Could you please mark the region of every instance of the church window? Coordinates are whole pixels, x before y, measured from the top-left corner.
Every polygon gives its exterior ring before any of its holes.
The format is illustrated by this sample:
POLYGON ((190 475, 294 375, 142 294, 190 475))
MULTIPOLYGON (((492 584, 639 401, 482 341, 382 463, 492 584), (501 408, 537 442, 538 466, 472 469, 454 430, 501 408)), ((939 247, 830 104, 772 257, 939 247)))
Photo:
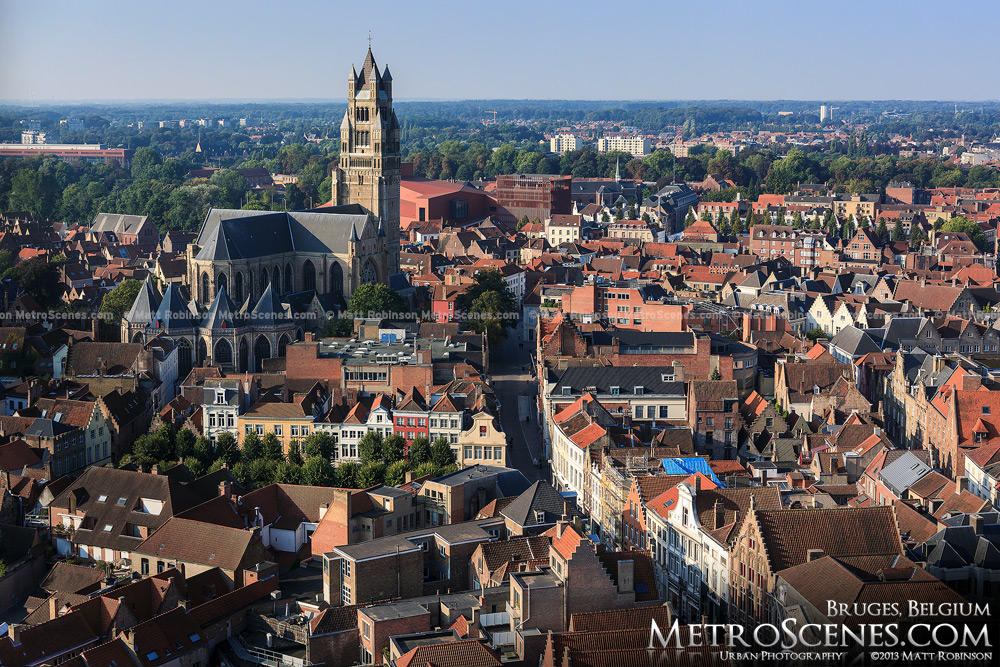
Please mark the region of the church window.
POLYGON ((233 295, 237 305, 241 305, 243 300, 243 290, 244 284, 242 272, 236 272, 234 278, 233 295))
POLYGON ((303 267, 303 280, 302 287, 304 291, 315 290, 316 288, 316 283, 315 268, 310 260, 305 260, 303 267))
POLYGON ((187 340, 182 338, 178 342, 178 369, 180 377, 186 377, 190 371, 192 366, 191 348, 190 344, 187 340))
POLYGON ((330 266, 329 289, 329 293, 343 293, 343 271, 339 262, 334 261, 330 266))
POLYGON ((220 273, 216 279, 216 291, 224 290, 228 292, 228 281, 227 277, 225 273, 220 273))
POLYGON ((288 336, 284 333, 280 338, 278 344, 278 357, 286 357, 286 351, 289 340, 288 336))
POLYGON ((287 262, 285 269, 284 283, 285 293, 292 293, 294 290, 294 285, 292 269, 291 264, 287 262))
POLYGON ((209 293, 209 278, 207 272, 203 272, 202 276, 201 285, 201 299, 202 303, 206 303, 210 300, 209 293))
POLYGON ((279 266, 274 266, 272 274, 272 279, 273 289, 275 293, 279 295, 282 293, 281 288, 281 272, 279 266))
POLYGON ((368 283, 377 282, 378 279, 377 270, 371 259, 368 259, 364 264, 360 276, 361 284, 368 283))
POLYGON ((262 368, 262 363, 264 359, 270 358, 271 354, 271 348, 269 340, 265 336, 261 335, 257 339, 254 345, 255 369, 256 372, 261 372, 262 368))
POLYGON ((233 360, 233 350, 228 340, 222 339, 215 344, 214 351, 214 363, 218 366, 231 364, 233 360))
POLYGON ((266 267, 261 270, 260 279, 260 293, 263 294, 267 287, 269 283, 269 278, 268 271, 266 267))

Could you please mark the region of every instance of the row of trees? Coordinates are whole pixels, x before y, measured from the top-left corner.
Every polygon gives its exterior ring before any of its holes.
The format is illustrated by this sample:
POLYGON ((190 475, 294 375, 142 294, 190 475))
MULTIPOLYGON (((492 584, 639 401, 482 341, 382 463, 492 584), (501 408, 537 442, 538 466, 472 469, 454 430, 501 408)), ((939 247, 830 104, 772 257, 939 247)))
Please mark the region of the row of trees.
POLYGON ((413 471, 417 476, 437 476, 457 470, 455 455, 446 440, 439 438, 432 444, 425 438, 416 438, 406 452, 405 441, 395 433, 385 437, 376 431, 368 432, 359 443, 359 462, 346 461, 334 466, 331 462, 337 455, 337 443, 330 433, 316 432, 301 441, 293 441, 287 452, 283 451, 282 443, 270 432, 260 436, 255 433, 245 434, 241 445, 232 434, 225 432, 217 437, 214 445, 204 436, 196 436, 188 429, 174 430, 169 424, 136 438, 131 453, 122 457, 121 464, 133 463, 145 468, 157 465, 166 468, 180 461, 197 477, 225 466, 231 469, 233 475, 248 491, 274 483, 340 487, 345 488, 368 488, 384 484, 392 486, 403 483, 407 472, 413 471))

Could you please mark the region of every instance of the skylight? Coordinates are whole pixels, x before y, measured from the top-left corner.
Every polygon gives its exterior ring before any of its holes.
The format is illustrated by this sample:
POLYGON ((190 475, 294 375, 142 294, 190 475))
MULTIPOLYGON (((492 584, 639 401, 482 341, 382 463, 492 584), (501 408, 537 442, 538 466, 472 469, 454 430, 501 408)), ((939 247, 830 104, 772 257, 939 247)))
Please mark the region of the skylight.
POLYGON ((107 495, 105 494, 103 494, 98 497, 98 502, 106 502, 107 500, 107 495))
POLYGON ((123 497, 120 497, 117 502, 117 505, 121 505, 123 506, 127 503, 127 499, 123 497))
POLYGON ((201 640, 200 636, 198 633, 194 633, 190 635, 189 634, 189 639, 193 644, 201 640))
POLYGON ((156 651, 153 651, 146 654, 146 656, 147 660, 152 661, 156 660, 158 659, 158 655, 156 651))
POLYGON ((106 532, 110 532, 112 529, 112 525, 110 524, 105 524, 103 528, 103 531, 106 532))

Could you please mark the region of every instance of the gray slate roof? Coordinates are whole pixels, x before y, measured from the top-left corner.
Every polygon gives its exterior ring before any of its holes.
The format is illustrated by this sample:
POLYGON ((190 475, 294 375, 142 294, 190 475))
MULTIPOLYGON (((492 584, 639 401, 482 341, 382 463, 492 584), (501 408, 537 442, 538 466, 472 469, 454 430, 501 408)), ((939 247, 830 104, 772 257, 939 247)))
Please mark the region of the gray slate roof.
POLYGON ((880 476, 881 480, 898 496, 902 497, 903 493, 911 486, 932 471, 931 467, 919 459, 912 452, 908 451, 881 469, 880 476))
POLYGON ((618 386, 621 394, 633 394, 635 387, 643 387, 643 394, 672 395, 686 395, 684 382, 663 382, 662 377, 663 372, 669 370, 668 367, 570 367, 555 377, 555 393, 562 393, 562 387, 571 387, 573 394, 581 394, 589 387, 594 387, 597 394, 611 394, 611 387, 618 386))
POLYGON ((147 276, 143 283, 131 308, 124 318, 131 323, 140 323, 147 326, 153 319, 153 317, 160 305, 161 300, 160 296, 153 285, 151 277, 147 276))
POLYGON ((201 323, 201 328, 214 329, 231 329, 245 325, 245 316, 240 314, 237 308, 230 299, 224 286, 220 286, 213 301, 201 323))
POLYGON ((151 325, 169 331, 196 327, 196 321, 180 288, 176 283, 170 283, 157 310, 152 319, 151 325))
MULTIPOLYGON (((539 480, 501 511, 501 514, 519 526, 525 526, 553 524, 561 518, 564 512, 565 504, 565 498, 547 482, 539 480), (539 521, 538 511, 542 514, 539 521)), ((574 506, 572 513, 577 516, 581 516, 574 506)))
POLYGON ((209 260, 233 260, 260 257, 289 252, 346 253, 352 236, 360 238, 371 218, 358 205, 332 208, 330 212, 293 212, 249 211, 226 209, 210 209, 196 241, 201 247, 196 259, 209 260))

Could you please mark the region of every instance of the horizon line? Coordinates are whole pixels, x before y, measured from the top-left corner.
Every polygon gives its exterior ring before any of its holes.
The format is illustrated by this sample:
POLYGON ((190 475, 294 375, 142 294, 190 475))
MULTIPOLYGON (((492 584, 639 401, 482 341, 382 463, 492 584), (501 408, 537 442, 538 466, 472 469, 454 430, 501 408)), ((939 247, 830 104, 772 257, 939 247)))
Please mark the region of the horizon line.
MULTIPOLYGON (((827 98, 823 99, 801 98, 657 98, 644 99, 544 98, 528 98, 490 97, 472 98, 401 97, 393 100, 399 102, 552 102, 628 103, 728 102, 773 103, 785 102, 799 104, 812 103, 827 104, 836 102, 867 103, 890 103, 894 102, 927 103, 1000 104, 1000 99, 933 99, 899 98, 869 99, 861 98, 827 98)), ((116 103, 120 104, 189 103, 217 104, 260 103, 346 103, 348 98, 275 97, 189 98, 179 97, 175 98, 94 98, 72 99, 49 98, 41 100, 19 99, 0 99, 0 106, 40 106, 74 104, 84 105, 116 103)))

